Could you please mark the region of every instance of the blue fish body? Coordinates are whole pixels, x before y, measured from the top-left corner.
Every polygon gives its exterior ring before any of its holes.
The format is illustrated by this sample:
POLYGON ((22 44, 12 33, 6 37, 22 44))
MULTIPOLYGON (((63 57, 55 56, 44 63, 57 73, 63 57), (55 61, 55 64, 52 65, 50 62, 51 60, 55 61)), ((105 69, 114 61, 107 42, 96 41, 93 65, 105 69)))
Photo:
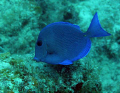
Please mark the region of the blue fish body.
POLYGON ((38 39, 36 43, 35 50, 35 54, 34 61, 35 59, 38 63, 40 61, 52 64, 69 65, 73 63, 73 62, 86 56, 88 53, 91 47, 91 42, 90 38, 92 37, 96 37, 109 36, 110 34, 104 30, 103 29, 100 24, 98 19, 97 12, 94 16, 88 29, 87 32, 83 33, 80 29, 79 26, 66 22, 56 22, 48 25, 44 28, 41 31, 38 37, 38 39))

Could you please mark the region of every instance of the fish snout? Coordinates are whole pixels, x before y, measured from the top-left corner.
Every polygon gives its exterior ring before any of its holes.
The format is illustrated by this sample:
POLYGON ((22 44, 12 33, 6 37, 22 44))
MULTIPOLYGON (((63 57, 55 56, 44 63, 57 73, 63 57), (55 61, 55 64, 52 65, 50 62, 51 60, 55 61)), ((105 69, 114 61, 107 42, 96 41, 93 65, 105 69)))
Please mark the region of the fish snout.
POLYGON ((34 57, 33 60, 36 60, 34 61, 39 62, 41 60, 36 57, 34 57))

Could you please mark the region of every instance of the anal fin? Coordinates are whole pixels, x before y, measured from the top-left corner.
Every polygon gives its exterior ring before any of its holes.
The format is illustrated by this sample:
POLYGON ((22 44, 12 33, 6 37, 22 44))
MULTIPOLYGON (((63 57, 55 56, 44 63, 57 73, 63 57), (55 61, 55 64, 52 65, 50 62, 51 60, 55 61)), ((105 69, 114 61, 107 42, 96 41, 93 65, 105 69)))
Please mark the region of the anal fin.
POLYGON ((69 60, 66 60, 58 64, 63 65, 69 65, 73 63, 73 62, 69 60))

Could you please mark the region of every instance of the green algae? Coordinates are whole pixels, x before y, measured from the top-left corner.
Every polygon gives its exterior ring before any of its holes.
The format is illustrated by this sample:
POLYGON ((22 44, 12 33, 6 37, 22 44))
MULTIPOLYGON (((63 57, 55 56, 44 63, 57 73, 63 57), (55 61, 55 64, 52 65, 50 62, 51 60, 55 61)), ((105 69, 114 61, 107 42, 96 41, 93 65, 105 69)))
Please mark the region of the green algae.
POLYGON ((11 53, 10 55, 10 52, 6 52, 4 53, 0 53, 0 59, 3 60, 9 57, 10 57, 11 53))

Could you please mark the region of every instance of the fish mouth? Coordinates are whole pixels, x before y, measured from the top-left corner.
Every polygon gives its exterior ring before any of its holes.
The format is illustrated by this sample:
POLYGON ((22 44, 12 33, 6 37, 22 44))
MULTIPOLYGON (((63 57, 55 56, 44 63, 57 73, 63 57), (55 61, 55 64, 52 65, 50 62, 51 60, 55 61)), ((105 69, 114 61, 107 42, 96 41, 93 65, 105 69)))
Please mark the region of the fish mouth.
POLYGON ((39 62, 41 60, 36 57, 34 57, 33 60, 36 60, 34 61, 39 62))

